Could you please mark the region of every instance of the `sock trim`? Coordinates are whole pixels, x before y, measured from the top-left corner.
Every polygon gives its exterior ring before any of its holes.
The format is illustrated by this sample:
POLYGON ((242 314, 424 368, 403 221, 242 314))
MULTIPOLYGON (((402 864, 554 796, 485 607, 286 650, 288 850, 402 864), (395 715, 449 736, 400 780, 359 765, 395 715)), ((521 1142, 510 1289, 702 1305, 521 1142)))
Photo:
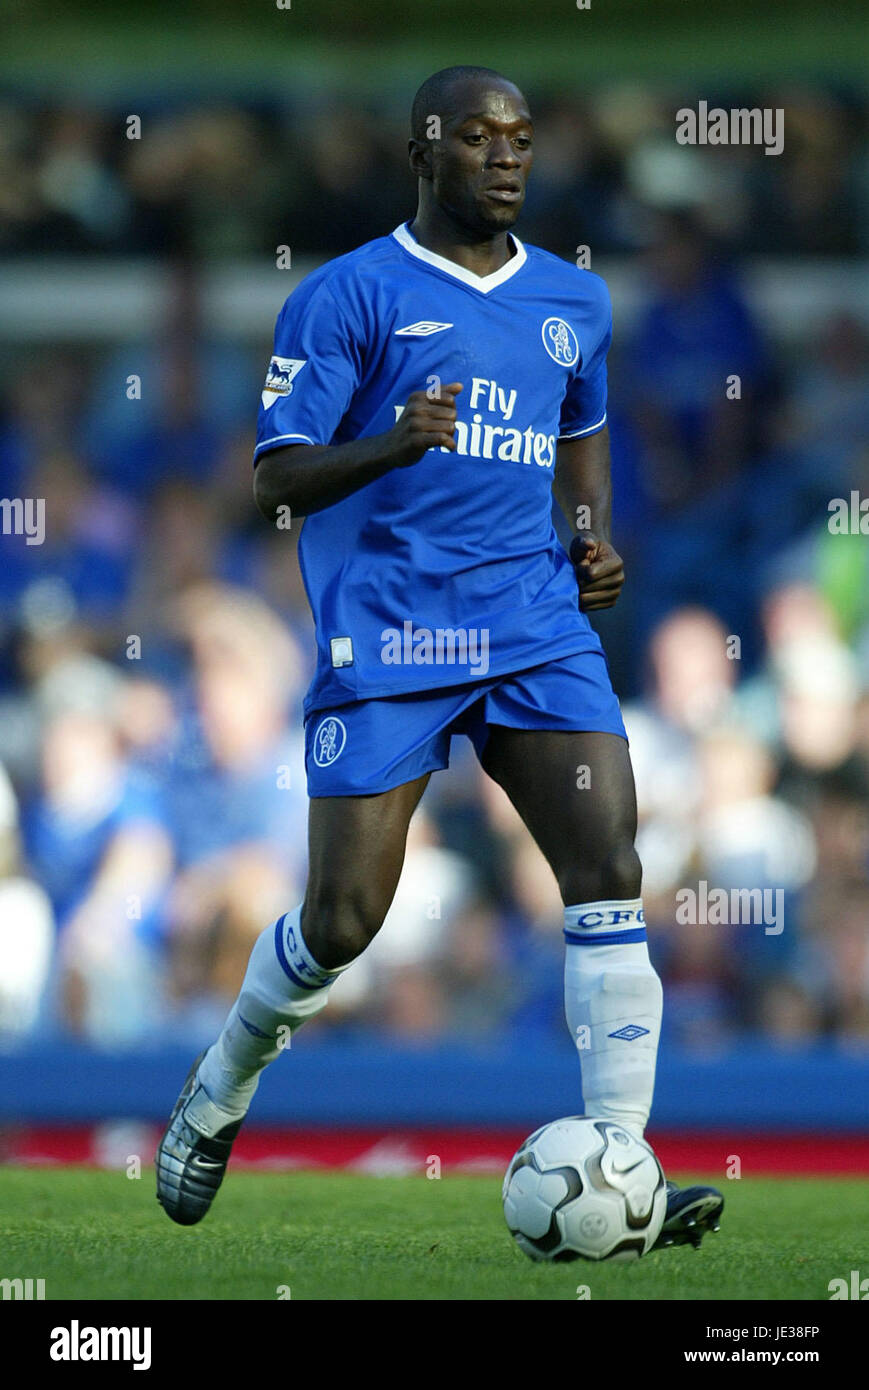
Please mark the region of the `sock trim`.
POLYGON ((303 980, 293 969, 288 960, 284 946, 283 931, 284 922, 288 914, 284 914, 275 924, 275 950, 279 963, 287 976, 295 985, 310 992, 320 990, 323 986, 323 981, 311 982, 303 980))
POLYGON ((238 1011, 238 1018, 240 1022, 249 1033, 253 1036, 265 1039, 270 1039, 271 1035, 265 1032, 242 1016, 238 1011))
POLYGON ((588 932, 609 928, 616 928, 633 923, 645 926, 645 920, 642 896, 634 899, 610 899, 566 906, 564 910, 565 925, 588 932))
POLYGON ((564 937, 568 943, 589 946, 616 944, 647 941, 647 933, 645 927, 624 930, 617 932, 579 932, 571 928, 564 927, 564 937))

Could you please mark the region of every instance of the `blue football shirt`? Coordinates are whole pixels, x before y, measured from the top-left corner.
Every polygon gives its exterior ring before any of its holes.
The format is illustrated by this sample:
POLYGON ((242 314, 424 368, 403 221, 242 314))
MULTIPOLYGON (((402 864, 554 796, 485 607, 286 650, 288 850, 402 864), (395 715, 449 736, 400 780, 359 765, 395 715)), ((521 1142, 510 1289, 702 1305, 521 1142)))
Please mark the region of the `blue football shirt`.
POLYGON ((298 286, 281 309, 259 413, 255 463, 268 451, 295 443, 333 446, 391 430, 411 393, 459 380, 465 388, 457 398, 456 451, 433 447, 414 465, 395 469, 303 522, 299 543, 300 566, 317 628, 318 661, 304 713, 353 701, 445 687, 511 672, 601 646, 588 620, 579 610, 575 572, 552 524, 552 488, 557 439, 591 435, 606 424, 606 355, 613 330, 608 290, 600 277, 512 237, 513 256, 501 269, 483 278, 420 246, 407 223, 318 269, 298 286))

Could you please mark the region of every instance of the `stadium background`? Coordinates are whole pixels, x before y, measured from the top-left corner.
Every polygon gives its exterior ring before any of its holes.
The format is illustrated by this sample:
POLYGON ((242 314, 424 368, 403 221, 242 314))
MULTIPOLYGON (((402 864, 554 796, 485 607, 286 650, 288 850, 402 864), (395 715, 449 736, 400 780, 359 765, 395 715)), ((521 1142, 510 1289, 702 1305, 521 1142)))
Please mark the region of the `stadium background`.
MULTIPOLYGON (((415 194, 404 156, 409 99, 427 73, 456 60, 499 66, 527 91, 538 126, 536 168, 519 235, 570 259, 586 244, 615 301, 611 394, 616 540, 629 574, 623 600, 598 622, 633 743, 651 946, 667 994, 652 1136, 664 1161, 721 1174, 734 1150, 757 1170, 856 1171, 869 1154, 869 600, 866 537, 828 532, 829 500, 869 491, 869 333, 866 36, 858 6, 629 3, 499 5, 329 5, 156 4, 123 15, 36 3, 7 4, 0 113, 0 497, 46 499, 45 543, 0 535, 0 1151, 5 1158, 123 1163, 130 1152, 149 1152, 194 1052, 212 1038, 235 992, 255 933, 302 895, 305 871, 301 698, 311 670, 312 635, 289 532, 270 532, 251 504, 252 429, 277 309, 305 271, 410 216, 415 194), (785 149, 677 147, 675 110, 700 102, 785 110, 785 149), (675 925, 676 892, 699 884, 784 890, 784 929, 675 925), (741 400, 726 399, 725 379, 740 376, 741 400), (292 267, 276 268, 277 247, 290 246, 292 267), (129 115, 141 117, 141 139, 127 139, 129 115)), ((446 1163, 499 1164, 529 1128, 579 1107, 579 1068, 563 1023, 561 913, 554 881, 504 801, 458 744, 450 772, 433 780, 412 831, 405 876, 383 933, 263 1082, 238 1155, 252 1161, 349 1161, 368 1171, 416 1171, 432 1150, 446 1163)))

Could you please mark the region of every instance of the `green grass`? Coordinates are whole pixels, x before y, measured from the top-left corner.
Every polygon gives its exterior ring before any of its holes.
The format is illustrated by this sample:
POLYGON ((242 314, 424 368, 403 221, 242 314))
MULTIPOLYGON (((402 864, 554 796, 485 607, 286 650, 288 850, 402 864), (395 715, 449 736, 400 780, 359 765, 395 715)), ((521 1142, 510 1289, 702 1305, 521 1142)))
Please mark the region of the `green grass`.
POLYGON ((829 1300, 828 1282, 857 1266, 862 1235, 869 1226, 869 1185, 856 1180, 741 1180, 724 1183, 727 1204, 720 1234, 707 1236, 700 1251, 664 1249, 630 1265, 534 1265, 512 1244, 503 1222, 497 1177, 377 1178, 338 1173, 230 1174, 207 1220, 196 1228, 172 1225, 155 1201, 152 1171, 146 1168, 141 1179, 82 1169, 40 1170, 0 1168, 0 1277, 45 1278, 47 1299, 223 1299, 276 1300, 279 1286, 289 1286, 292 1299, 526 1300, 577 1299, 577 1285, 588 1285, 592 1300, 721 1299, 829 1300))

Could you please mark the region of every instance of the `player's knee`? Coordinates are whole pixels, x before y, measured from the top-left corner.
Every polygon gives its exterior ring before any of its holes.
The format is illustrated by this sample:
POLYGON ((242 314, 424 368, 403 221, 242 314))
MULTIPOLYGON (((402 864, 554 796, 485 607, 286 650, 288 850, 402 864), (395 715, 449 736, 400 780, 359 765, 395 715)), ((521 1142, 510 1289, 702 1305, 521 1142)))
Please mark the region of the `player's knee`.
POLYGON ((642 866, 632 839, 622 839, 606 847, 596 858, 585 853, 577 855, 577 861, 561 876, 559 884, 565 905, 606 900, 631 900, 640 896, 642 880, 642 866))
POLYGON ((380 928, 388 908, 369 890, 336 884, 309 885, 302 911, 301 926, 306 945, 314 958, 324 969, 334 969, 351 961, 364 951, 380 928))
POLYGON ((631 839, 616 843, 607 857, 601 870, 606 890, 603 896, 616 899, 632 899, 640 896, 642 879, 642 869, 639 857, 631 839))

